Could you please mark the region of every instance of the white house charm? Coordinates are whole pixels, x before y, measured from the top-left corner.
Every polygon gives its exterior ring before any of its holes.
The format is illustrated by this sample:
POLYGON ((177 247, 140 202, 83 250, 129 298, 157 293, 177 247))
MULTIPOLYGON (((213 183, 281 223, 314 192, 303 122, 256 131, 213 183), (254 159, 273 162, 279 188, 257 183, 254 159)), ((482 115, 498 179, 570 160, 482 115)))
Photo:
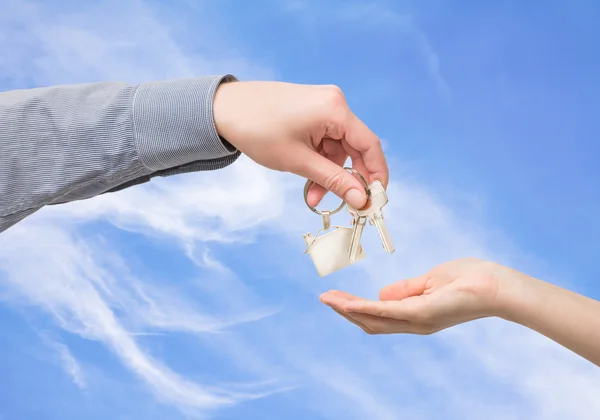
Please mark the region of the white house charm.
POLYGON ((348 253, 352 236, 353 229, 348 227, 343 227, 333 226, 330 231, 321 236, 314 236, 310 233, 305 234, 304 238, 307 248, 305 252, 309 254, 318 273, 322 277, 341 269, 355 262, 363 259, 365 255, 360 245, 356 259, 351 263, 348 253))

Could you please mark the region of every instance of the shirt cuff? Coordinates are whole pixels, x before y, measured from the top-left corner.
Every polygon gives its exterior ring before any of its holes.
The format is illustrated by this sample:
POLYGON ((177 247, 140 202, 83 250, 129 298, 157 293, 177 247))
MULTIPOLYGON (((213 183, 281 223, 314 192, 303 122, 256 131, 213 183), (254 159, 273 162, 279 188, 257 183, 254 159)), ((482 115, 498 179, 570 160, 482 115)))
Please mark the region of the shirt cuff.
POLYGON ((213 99, 218 86, 223 82, 238 81, 233 75, 221 75, 159 82, 142 83, 138 86, 133 102, 133 119, 136 147, 142 163, 153 171, 166 170, 197 161, 213 160, 232 157, 240 154, 232 145, 218 135, 214 122, 213 111, 213 99))

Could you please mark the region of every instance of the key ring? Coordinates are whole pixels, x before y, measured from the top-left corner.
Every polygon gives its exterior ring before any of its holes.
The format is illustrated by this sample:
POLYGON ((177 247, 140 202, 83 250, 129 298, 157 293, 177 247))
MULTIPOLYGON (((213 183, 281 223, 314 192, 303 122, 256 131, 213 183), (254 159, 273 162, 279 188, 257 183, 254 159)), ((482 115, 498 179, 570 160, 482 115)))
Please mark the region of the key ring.
MULTIPOLYGON (((309 204, 307 198, 310 185, 314 183, 313 181, 307 179, 304 189, 304 200, 307 206, 312 211, 317 214, 322 216, 323 220, 324 229, 329 229, 330 225, 330 216, 337 213, 344 207, 345 202, 343 199, 339 206, 335 210, 331 211, 327 210, 320 211, 314 207, 309 204)), ((368 184, 363 176, 355 168, 344 167, 344 169, 359 177, 359 178, 364 185, 367 196, 368 198, 371 192, 368 184)))

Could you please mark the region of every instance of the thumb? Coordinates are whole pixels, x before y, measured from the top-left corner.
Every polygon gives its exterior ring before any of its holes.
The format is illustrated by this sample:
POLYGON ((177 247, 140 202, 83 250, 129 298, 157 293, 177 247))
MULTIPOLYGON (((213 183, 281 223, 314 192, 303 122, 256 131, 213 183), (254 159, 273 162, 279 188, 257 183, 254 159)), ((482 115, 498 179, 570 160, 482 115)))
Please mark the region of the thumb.
POLYGON ((312 181, 338 196, 351 206, 358 209, 363 208, 367 201, 367 196, 364 184, 357 178, 342 167, 316 152, 309 150, 302 152, 306 155, 297 160, 303 164, 295 172, 299 175, 312 181))
POLYGON ((401 300, 410 297, 422 295, 426 288, 428 277, 424 275, 422 276, 416 277, 398 281, 382 288, 379 293, 379 297, 381 301, 394 300, 401 300))

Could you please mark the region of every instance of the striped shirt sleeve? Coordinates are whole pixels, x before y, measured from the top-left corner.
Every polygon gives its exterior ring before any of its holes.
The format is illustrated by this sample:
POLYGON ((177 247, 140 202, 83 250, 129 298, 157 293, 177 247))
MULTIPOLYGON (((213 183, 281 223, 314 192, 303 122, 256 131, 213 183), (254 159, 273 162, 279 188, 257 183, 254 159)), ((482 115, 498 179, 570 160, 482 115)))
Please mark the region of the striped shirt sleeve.
POLYGON ((0 233, 45 206, 89 198, 103 193, 116 191, 148 181, 155 176, 167 176, 189 172, 220 169, 234 162, 241 153, 219 136, 214 125, 213 110, 214 95, 220 83, 236 81, 230 74, 132 85, 118 82, 109 82, 19 90, 0 93, 0 233))

